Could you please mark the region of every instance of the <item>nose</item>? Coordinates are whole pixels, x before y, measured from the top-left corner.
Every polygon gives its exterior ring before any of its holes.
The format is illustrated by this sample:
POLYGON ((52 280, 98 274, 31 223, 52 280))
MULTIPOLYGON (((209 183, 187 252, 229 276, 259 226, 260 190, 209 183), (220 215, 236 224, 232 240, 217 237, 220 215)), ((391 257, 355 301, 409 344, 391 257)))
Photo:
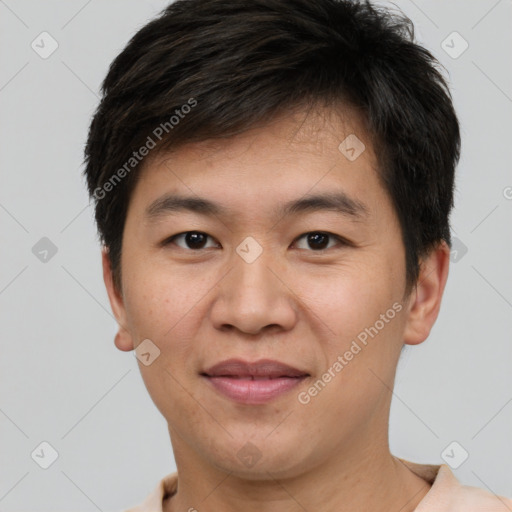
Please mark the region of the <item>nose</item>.
POLYGON ((248 263, 235 252, 230 260, 230 270, 224 278, 219 283, 214 303, 210 311, 211 319, 215 327, 220 330, 237 330, 246 334, 256 335, 263 333, 285 331, 292 329, 297 320, 297 310, 293 293, 290 289, 286 279, 275 260, 265 250, 254 262, 248 263))

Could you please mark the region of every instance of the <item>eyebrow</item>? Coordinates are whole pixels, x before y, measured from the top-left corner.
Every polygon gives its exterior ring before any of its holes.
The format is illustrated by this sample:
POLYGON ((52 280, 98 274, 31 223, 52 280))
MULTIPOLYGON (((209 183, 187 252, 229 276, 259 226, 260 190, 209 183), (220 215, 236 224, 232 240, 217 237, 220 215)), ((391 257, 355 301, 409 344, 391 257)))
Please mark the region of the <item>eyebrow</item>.
MULTIPOLYGON (((355 221, 368 217, 369 211, 365 204, 343 192, 335 192, 304 196, 299 199, 291 201, 280 206, 275 212, 277 216, 284 217, 304 213, 322 211, 333 211, 343 215, 355 221)), ((234 215, 233 211, 215 202, 200 197, 165 194, 151 203, 145 210, 145 215, 148 221, 154 221, 165 216, 178 212, 188 211, 207 216, 225 216, 234 215)))

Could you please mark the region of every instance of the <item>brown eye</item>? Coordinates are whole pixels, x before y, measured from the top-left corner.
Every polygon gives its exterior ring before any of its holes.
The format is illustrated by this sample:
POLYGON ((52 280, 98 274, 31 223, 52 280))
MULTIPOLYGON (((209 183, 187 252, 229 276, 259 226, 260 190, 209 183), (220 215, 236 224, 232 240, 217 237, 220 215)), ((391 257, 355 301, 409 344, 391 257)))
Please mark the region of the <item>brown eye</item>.
POLYGON ((339 237, 333 234, 324 232, 311 232, 303 234, 296 240, 299 241, 305 239, 306 243, 306 247, 302 246, 302 247, 299 246, 300 249, 307 249, 315 251, 319 251, 327 249, 332 247, 336 245, 345 245, 345 242, 339 237), (330 243, 334 241, 334 244, 330 243))
MULTIPOLYGON (((208 239, 213 239, 205 233, 197 231, 189 231, 187 232, 181 233, 173 236, 167 240, 166 244, 173 243, 179 247, 186 249, 195 250, 199 250, 207 248, 208 239)), ((208 247, 215 247, 218 245, 214 244, 208 247)))
POLYGON ((307 242, 309 246, 315 249, 325 249, 329 242, 329 236, 324 233, 311 233, 307 235, 307 242))

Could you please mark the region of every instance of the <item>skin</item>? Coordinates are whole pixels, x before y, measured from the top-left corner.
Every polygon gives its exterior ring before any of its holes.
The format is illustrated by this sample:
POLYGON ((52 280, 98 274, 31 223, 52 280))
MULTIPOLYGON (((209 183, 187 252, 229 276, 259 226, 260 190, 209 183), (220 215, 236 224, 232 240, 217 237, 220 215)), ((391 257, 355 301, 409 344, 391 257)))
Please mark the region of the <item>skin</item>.
POLYGON ((138 362, 146 387, 168 425, 179 476, 179 491, 163 503, 166 511, 301 511, 412 511, 431 487, 390 454, 388 442, 389 409, 396 369, 402 347, 425 341, 437 317, 448 273, 449 249, 443 242, 422 260, 421 274, 414 290, 405 297, 405 251, 395 210, 378 177, 376 156, 357 113, 347 111, 343 120, 331 112, 319 111, 314 115, 291 113, 230 139, 189 144, 167 154, 146 160, 130 201, 122 243, 122 290, 114 288, 108 254, 103 252, 104 279, 119 329, 114 342, 120 350, 131 351, 148 338, 160 349, 160 355, 149 367, 138 362), (270 357, 307 372, 311 376, 291 391, 261 405, 238 404, 217 393, 199 374, 207 368, 232 356, 252 361, 270 357), (284 203, 310 195, 341 190, 365 205, 368 215, 356 219, 335 211, 304 212, 283 217, 274 210, 284 203), (396 303, 403 307, 356 356, 307 404, 299 403, 298 394, 308 390, 349 347, 360 332, 372 325, 396 303), (189 211, 174 211, 150 220, 145 213, 148 206, 165 193, 199 196, 229 207, 229 215, 206 215, 189 211), (353 132, 366 144, 366 150, 352 163, 337 149, 341 141, 353 132), (250 264, 240 257, 235 248, 249 235, 263 248, 260 256, 250 264), (188 248, 183 236, 163 244, 170 236, 194 230, 210 235, 203 249, 188 248), (332 233, 351 242, 343 245, 331 236, 326 249, 318 250, 302 235, 318 231, 332 233), (261 458, 249 468, 236 454, 250 441, 261 458))

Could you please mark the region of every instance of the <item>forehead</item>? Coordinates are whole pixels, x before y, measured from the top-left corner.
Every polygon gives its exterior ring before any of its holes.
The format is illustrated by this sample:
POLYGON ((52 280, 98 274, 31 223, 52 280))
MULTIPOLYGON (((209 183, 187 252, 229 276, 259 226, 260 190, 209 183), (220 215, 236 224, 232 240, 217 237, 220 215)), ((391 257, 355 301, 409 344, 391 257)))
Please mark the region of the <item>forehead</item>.
POLYGON ((306 112, 295 112, 275 118, 271 121, 231 138, 209 140, 186 144, 144 162, 134 194, 134 201, 146 209, 148 204, 156 200, 166 192, 214 198, 217 203, 228 203, 233 210, 262 209, 266 203, 275 210, 276 204, 310 194, 341 191, 361 203, 382 203, 383 190, 378 179, 378 162, 364 124, 364 119, 352 110, 343 111, 342 115, 334 111, 325 109, 306 112))
POLYGON ((333 110, 323 106, 305 111, 300 109, 287 112, 260 123, 252 128, 232 137, 205 140, 184 145, 163 155, 163 158, 185 153, 190 158, 203 159, 207 161, 219 157, 244 159, 244 152, 247 157, 246 162, 256 155, 261 161, 268 157, 290 159, 291 153, 307 154, 311 157, 323 157, 334 154, 338 155, 340 144, 350 135, 355 136, 365 144, 366 162, 373 166, 377 163, 368 132, 366 118, 353 107, 333 110), (253 146, 267 149, 264 154, 251 152, 253 146))

